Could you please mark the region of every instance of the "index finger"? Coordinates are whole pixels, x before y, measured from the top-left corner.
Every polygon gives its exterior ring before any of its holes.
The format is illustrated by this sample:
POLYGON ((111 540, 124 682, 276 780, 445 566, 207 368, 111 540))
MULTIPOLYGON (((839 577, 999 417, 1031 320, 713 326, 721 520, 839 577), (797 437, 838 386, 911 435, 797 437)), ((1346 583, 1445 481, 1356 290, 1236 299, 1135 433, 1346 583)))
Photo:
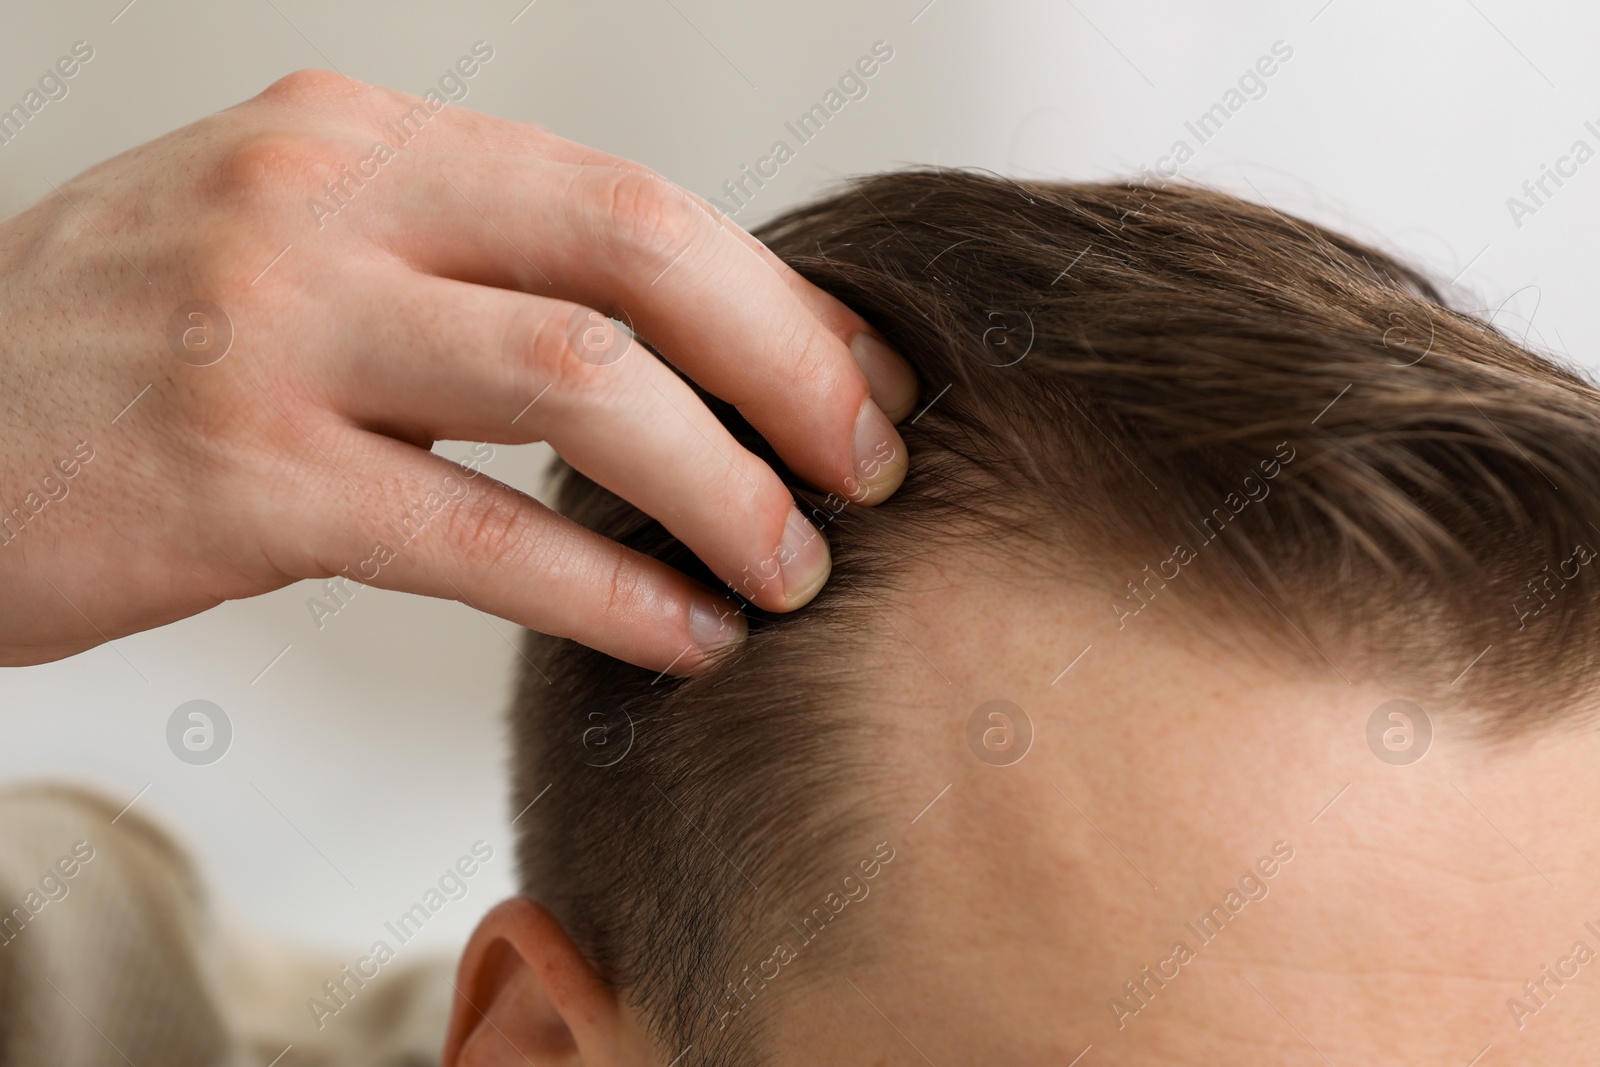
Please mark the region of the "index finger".
MULTIPOLYGON (((917 380, 908 363, 883 340, 858 313, 805 278, 727 213, 686 188, 682 192, 769 266, 823 325, 847 345, 869 383, 872 398, 892 422, 898 423, 911 414, 918 395, 917 380)), ((582 166, 602 166, 636 173, 664 182, 668 180, 644 165, 549 133, 541 128, 466 112, 474 124, 506 125, 500 132, 514 135, 516 143, 525 145, 530 154, 582 166)))

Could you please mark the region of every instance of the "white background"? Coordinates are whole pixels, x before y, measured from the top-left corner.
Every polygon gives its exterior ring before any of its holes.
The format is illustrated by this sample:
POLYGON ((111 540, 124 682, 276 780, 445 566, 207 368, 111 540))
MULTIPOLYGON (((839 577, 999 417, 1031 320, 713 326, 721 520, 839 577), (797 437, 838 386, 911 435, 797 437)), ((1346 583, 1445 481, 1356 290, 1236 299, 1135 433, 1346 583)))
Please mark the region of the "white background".
MULTIPOLYGON (((644 162, 707 197, 759 157, 879 39, 895 56, 738 218, 747 225, 848 175, 913 163, 978 166, 1020 175, 1086 179, 1125 175, 1157 160, 1254 62, 1282 40, 1294 53, 1182 173, 1329 223, 1404 253, 1464 287, 1507 328, 1589 367, 1600 365, 1599 263, 1589 244, 1600 220, 1600 161, 1591 162, 1519 228, 1505 202, 1581 137, 1600 149, 1584 120, 1600 121, 1600 68, 1593 55, 1600 17, 1587 5, 1480 0, 1139 3, 1105 0, 819 0, 747 3, 699 0, 515 0, 325 3, 307 0, 96 0, 9 7, 0 36, 0 106, 10 107, 75 40, 91 42, 96 56, 0 155, 0 210, 16 212, 90 164, 253 95, 285 72, 315 65, 420 94, 479 39, 495 49, 462 105, 529 122, 644 162)), ((344 952, 363 947, 480 837, 498 851, 465 901, 450 906, 425 932, 436 948, 455 946, 489 903, 512 890, 500 718, 514 669, 516 628, 460 606, 365 589, 319 633, 304 603, 315 587, 303 584, 47 666, 0 671, 0 777, 62 776, 94 784, 157 815, 195 849, 222 898, 283 940, 344 952), (165 747, 164 725, 176 705, 200 697, 220 704, 237 731, 227 757, 209 768, 183 765, 165 747)), ((485 471, 533 491, 544 456, 538 447, 499 450, 485 471)))

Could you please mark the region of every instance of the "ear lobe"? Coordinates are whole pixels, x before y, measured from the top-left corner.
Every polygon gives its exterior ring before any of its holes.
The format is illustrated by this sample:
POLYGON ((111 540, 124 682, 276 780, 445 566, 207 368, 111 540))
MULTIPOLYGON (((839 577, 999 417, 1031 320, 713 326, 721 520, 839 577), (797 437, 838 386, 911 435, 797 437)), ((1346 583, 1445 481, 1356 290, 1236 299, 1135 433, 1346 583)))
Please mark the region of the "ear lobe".
POLYGON ((630 1043, 620 1031, 625 1026, 616 997, 546 908, 523 897, 501 902, 485 916, 471 938, 459 965, 452 1017, 441 1060, 443 1067, 522 1067, 527 1064, 596 1067, 622 1067, 622 1049, 630 1043))

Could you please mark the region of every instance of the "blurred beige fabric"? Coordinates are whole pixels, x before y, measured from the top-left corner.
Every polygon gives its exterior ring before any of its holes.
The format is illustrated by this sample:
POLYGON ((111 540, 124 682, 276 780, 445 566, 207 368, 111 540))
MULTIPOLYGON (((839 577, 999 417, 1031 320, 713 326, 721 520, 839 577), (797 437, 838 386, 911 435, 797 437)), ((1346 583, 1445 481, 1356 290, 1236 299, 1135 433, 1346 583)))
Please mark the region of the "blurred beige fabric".
POLYGON ((385 969, 320 1028, 306 1004, 340 968, 341 960, 284 948, 218 918, 188 857, 169 834, 141 816, 73 786, 39 785, 0 792, 0 1066, 145 1067, 420 1067, 437 1063, 447 1017, 453 961, 439 958, 385 969))

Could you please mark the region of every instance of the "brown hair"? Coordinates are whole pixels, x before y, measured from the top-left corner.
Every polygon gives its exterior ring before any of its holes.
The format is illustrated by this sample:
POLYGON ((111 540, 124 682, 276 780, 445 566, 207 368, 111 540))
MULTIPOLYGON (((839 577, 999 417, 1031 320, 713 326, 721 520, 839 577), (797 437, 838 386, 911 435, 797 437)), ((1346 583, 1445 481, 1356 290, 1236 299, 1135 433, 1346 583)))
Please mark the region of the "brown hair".
MULTIPOLYGON (((1411 698, 1444 700, 1476 724, 1512 731, 1551 720, 1589 687, 1597 660, 1592 538, 1600 536, 1600 395, 1583 379, 1443 302, 1426 278, 1374 249, 1268 208, 1195 187, 1016 182, 967 172, 926 170, 880 175, 776 220, 759 235, 795 269, 861 312, 917 369, 925 407, 901 429, 912 459, 904 487, 880 507, 862 509, 800 486, 730 407, 706 398, 744 444, 774 464, 831 542, 835 577, 812 605, 787 617, 752 612, 749 641, 691 680, 663 679, 563 641, 529 635, 530 670, 514 707, 514 811, 550 791, 521 821, 524 890, 550 907, 598 969, 641 1010, 669 1058, 691 1042, 700 1063, 755 1062, 763 1011, 728 1017, 726 994, 829 881, 873 848, 856 822, 874 753, 866 724, 849 713, 879 621, 871 599, 940 548, 964 544, 1093 573, 1107 589, 1107 618, 1122 623, 1159 593, 1179 609, 1219 618, 1320 670, 1372 670, 1404 683, 1411 698), (1451 681, 1490 645, 1462 685, 1451 681)), ((568 468, 558 471, 558 508, 587 526, 715 584, 715 578, 654 521, 568 468)))

